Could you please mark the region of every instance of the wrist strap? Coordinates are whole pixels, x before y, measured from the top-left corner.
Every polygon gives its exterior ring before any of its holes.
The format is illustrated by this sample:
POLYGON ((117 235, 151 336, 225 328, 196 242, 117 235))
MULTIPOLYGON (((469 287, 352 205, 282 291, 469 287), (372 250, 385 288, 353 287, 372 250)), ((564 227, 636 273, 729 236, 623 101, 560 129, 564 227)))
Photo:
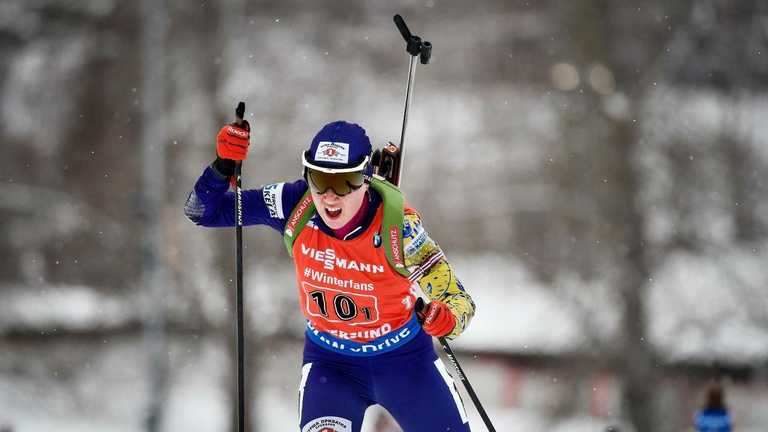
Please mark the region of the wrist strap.
POLYGON ((218 158, 210 165, 217 174, 224 179, 228 178, 234 175, 235 167, 236 164, 234 160, 218 158))

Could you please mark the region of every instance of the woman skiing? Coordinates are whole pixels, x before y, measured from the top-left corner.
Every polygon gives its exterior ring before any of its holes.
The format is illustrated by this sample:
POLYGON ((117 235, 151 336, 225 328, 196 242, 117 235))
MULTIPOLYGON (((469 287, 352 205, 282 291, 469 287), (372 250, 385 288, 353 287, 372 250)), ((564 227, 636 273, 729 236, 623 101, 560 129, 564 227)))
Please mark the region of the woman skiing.
MULTIPOLYGON (((309 149, 302 154, 303 178, 243 192, 243 225, 268 225, 282 234, 288 252, 294 259, 300 306, 307 322, 299 396, 299 419, 301 432, 359 432, 366 407, 377 403, 385 408, 406 432, 469 431, 468 419, 456 387, 433 348, 431 336, 454 338, 466 329, 476 307, 461 284, 437 243, 427 233, 417 212, 406 206, 398 188, 372 174, 371 143, 362 126, 339 120, 325 125, 312 140, 309 149), (417 314, 415 284, 419 286, 430 302, 417 314)), ((185 215, 196 224, 210 228, 235 225, 235 196, 228 189, 236 161, 246 160, 249 143, 250 126, 246 123, 225 125, 217 134, 217 159, 204 170, 185 204, 185 215)))

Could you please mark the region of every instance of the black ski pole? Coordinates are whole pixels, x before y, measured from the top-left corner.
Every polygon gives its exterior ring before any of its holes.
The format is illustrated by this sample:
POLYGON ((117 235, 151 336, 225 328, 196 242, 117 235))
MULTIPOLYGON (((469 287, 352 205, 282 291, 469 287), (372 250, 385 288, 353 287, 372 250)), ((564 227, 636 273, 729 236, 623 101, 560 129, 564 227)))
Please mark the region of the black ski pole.
MULTIPOLYGON (((454 367, 460 379, 477 409, 489 432, 496 432, 495 428, 481 403, 470 382, 460 365, 453 351, 447 341, 446 337, 437 337, 440 343, 447 356, 454 367)), ((426 306, 422 298, 418 298, 415 306, 417 313, 422 311, 426 306)))
POLYGON ((394 168, 398 171, 392 174, 393 183, 399 184, 401 179, 403 166, 402 157, 404 150, 405 137, 410 107, 412 101, 413 89, 415 78, 415 72, 417 63, 416 58, 420 58, 421 63, 425 65, 429 63, 431 56, 432 45, 429 41, 424 41, 418 36, 412 34, 401 16, 398 14, 393 17, 394 22, 406 43, 406 50, 410 56, 409 71, 406 92, 406 96, 404 113, 399 146, 399 153, 400 163, 394 168))
MULTIPOLYGON (((404 141, 407 124, 408 113, 412 99, 413 83, 416 65, 416 56, 420 57, 421 64, 428 64, 431 57, 432 44, 411 33, 401 15, 395 15, 393 19, 401 34, 406 42, 406 49, 410 56, 410 65, 403 122, 400 141, 399 156, 399 162, 396 176, 391 177, 396 186, 400 185, 402 178, 402 174, 404 147, 404 141)), ((495 428, 492 423, 468 379, 460 365, 445 337, 438 337, 439 342, 455 369, 487 428, 489 432, 496 432, 495 428)), ((419 312, 425 307, 423 299, 419 298, 416 303, 416 311, 419 312)))
MULTIPOLYGON (((242 184, 241 180, 242 166, 241 161, 237 161, 235 167, 236 222, 235 226, 236 234, 236 338, 237 364, 237 399, 238 432, 245 432, 245 337, 243 303, 243 250, 242 229, 243 225, 242 196, 242 184)), ((236 118, 235 122, 238 126, 242 126, 245 112, 245 103, 240 101, 236 109, 236 118)))
POLYGON ((466 389, 476 407, 476 408, 487 428, 489 432, 496 432, 496 431, 491 421, 473 388, 469 380, 464 373, 445 337, 439 337, 438 339, 447 356, 453 365, 459 377, 466 389))

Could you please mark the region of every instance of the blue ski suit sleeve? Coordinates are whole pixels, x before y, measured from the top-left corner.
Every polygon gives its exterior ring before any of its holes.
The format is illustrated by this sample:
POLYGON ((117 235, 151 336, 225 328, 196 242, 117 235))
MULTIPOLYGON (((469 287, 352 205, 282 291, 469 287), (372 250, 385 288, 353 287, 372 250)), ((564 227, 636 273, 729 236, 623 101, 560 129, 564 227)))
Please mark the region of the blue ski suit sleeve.
MULTIPOLYGON (((229 180, 219 174, 209 166, 204 171, 195 184, 186 201, 184 210, 187 218, 198 225, 208 227, 231 227, 235 225, 235 192, 229 192, 229 180)), ((244 190, 242 195, 243 209, 243 225, 267 225, 282 233, 291 211, 307 190, 307 183, 301 179, 293 182, 276 183, 267 185, 257 189, 244 190)))

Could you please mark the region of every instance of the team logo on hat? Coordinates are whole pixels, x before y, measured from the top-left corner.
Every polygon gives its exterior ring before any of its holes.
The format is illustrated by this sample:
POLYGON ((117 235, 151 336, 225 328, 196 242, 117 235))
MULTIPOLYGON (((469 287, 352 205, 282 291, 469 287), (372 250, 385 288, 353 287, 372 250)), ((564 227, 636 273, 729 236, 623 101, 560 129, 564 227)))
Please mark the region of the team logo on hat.
POLYGON ((347 143, 340 142, 320 141, 315 153, 314 160, 320 162, 327 162, 343 164, 349 163, 349 151, 350 145, 347 143))

